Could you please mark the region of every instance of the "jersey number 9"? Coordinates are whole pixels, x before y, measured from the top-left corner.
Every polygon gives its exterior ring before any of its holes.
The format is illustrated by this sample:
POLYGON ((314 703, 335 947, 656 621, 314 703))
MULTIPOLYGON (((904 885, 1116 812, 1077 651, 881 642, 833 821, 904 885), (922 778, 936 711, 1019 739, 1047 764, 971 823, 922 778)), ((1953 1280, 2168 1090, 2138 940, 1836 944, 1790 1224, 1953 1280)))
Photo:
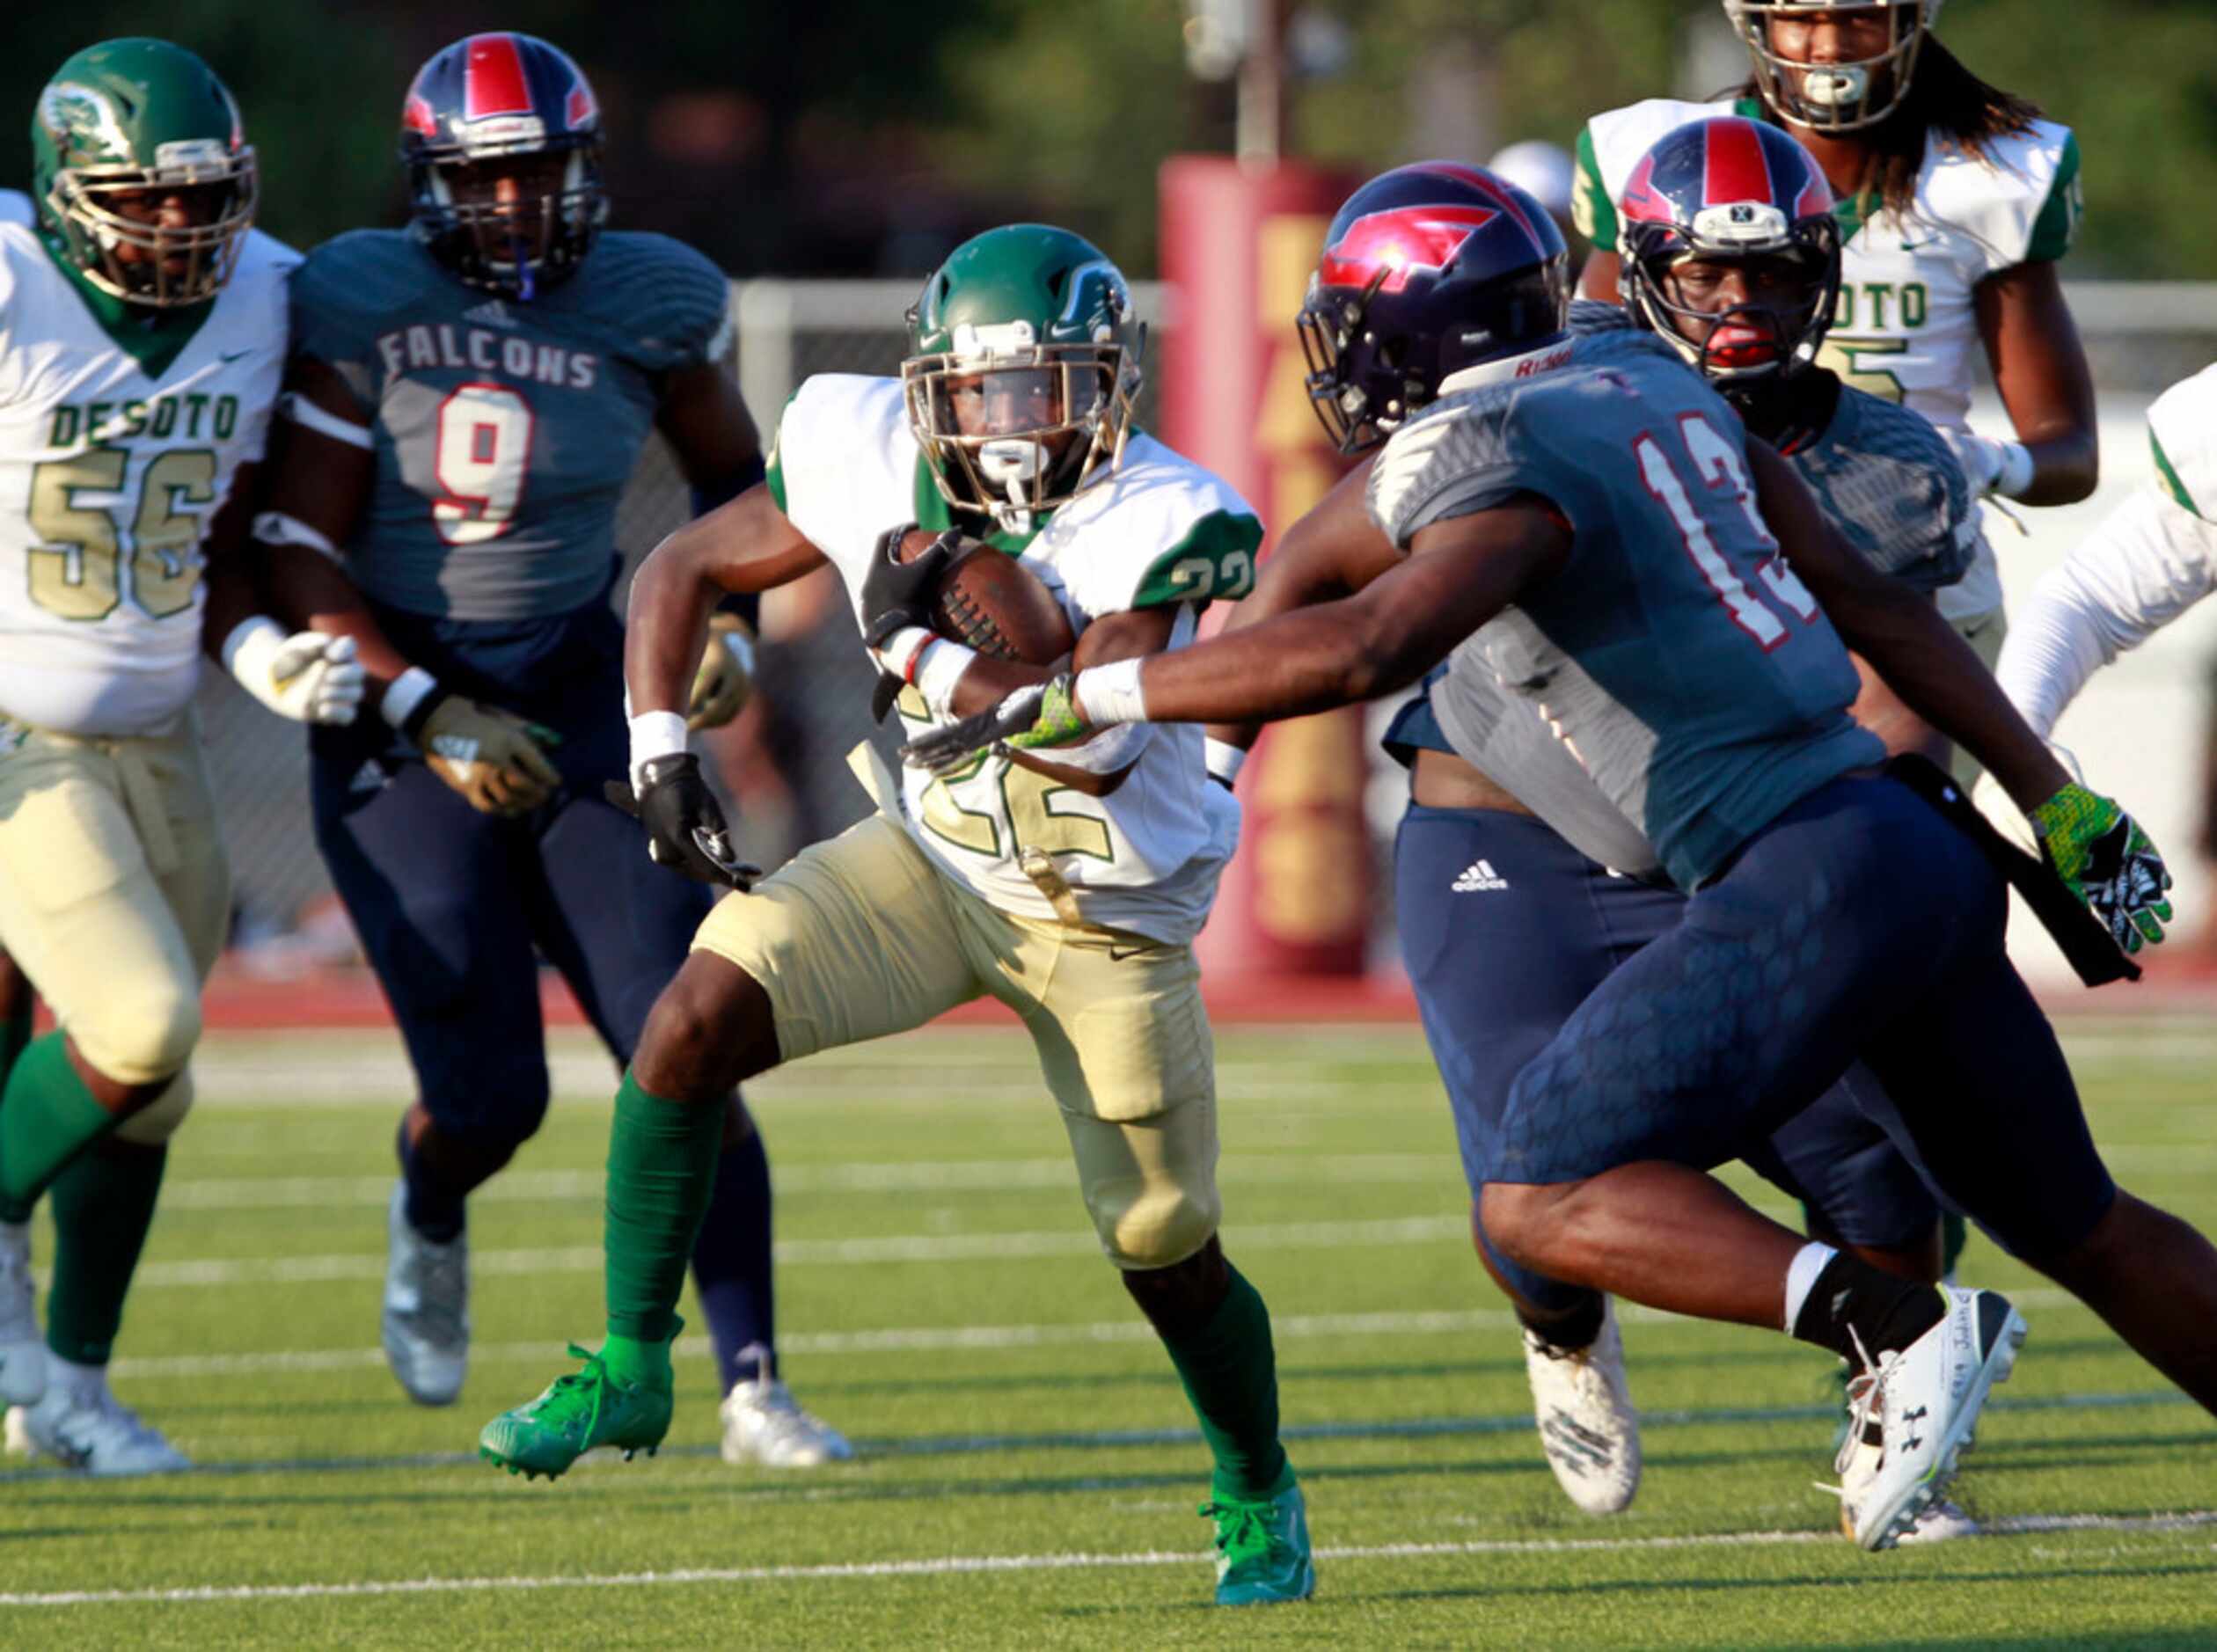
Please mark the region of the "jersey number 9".
POLYGON ((433 517, 443 539, 450 545, 473 545, 496 538, 508 530, 523 497, 535 421, 530 405, 517 391, 505 385, 472 382, 457 387, 442 401, 437 417, 435 479, 443 495, 433 503, 433 517))

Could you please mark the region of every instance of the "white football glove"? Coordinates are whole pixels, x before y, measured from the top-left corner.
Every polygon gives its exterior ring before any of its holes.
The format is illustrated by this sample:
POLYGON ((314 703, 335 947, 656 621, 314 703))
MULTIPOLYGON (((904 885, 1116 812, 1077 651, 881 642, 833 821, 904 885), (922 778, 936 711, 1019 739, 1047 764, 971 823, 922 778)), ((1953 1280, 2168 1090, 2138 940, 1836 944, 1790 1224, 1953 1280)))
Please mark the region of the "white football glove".
POLYGON ((275 713, 299 722, 348 725, 354 720, 365 692, 365 675, 356 660, 355 639, 309 631, 287 635, 276 622, 265 616, 254 616, 237 625, 223 647, 223 661, 232 676, 251 694, 275 713))
POLYGON ((1989 438, 1966 428, 1943 426, 1937 431, 1964 469, 1973 498, 1982 498, 1996 493, 2010 498, 2019 498, 2033 481, 2034 465, 2029 451, 2017 442, 1989 438))

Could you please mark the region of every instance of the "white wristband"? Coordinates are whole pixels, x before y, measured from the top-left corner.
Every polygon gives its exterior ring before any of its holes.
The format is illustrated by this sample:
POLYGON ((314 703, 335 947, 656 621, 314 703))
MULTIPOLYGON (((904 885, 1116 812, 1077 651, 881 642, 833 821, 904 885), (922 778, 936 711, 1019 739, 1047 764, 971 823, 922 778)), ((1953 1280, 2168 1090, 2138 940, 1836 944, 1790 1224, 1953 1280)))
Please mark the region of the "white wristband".
POLYGON ((2036 464, 2026 446, 2018 442, 2006 441, 1999 443, 2002 457, 1994 491, 2011 499, 2021 499, 2033 483, 2036 474, 2036 464))
POLYGON ((1140 679, 1144 656, 1079 671, 1072 685, 1073 698, 1087 725, 1098 727, 1115 724, 1148 721, 1140 679))
POLYGON ((630 776, 635 794, 643 788, 642 771, 647 764, 656 759, 686 752, 688 738, 684 714, 673 711, 658 711, 635 714, 629 719, 630 756, 630 776))
POLYGON ((950 716, 956 684, 977 655, 975 650, 944 638, 933 638, 917 658, 911 676, 914 684, 935 719, 945 720, 950 716))
POLYGON ((1212 737, 1204 737, 1204 759, 1207 773, 1230 786, 1235 785, 1238 775, 1249 754, 1246 749, 1212 737))
POLYGON ((395 729, 402 729, 412 714, 427 698, 439 691, 438 680, 422 668, 410 667, 392 682, 381 698, 379 709, 384 720, 395 729))
POLYGON ((277 623, 267 616, 256 614, 240 621, 227 636, 221 647, 220 657, 225 669, 244 684, 246 679, 236 658, 241 650, 258 638, 267 637, 267 641, 255 649, 255 657, 245 669, 252 669, 257 662, 266 662, 267 652, 282 642, 286 634, 277 623))
POLYGON ((896 632, 881 647, 871 651, 882 669, 911 683, 915 680, 914 668, 919 656, 937 638, 936 633, 926 628, 912 626, 896 632))

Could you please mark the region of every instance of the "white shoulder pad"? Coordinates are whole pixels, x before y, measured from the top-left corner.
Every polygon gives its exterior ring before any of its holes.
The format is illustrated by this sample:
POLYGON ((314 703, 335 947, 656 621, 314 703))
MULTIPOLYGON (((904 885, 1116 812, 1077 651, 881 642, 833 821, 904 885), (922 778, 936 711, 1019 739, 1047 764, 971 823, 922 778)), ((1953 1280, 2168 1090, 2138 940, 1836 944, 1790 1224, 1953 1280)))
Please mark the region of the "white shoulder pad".
POLYGON ((0 225, 11 225, 27 228, 35 228, 35 208, 30 197, 23 192, 12 190, 0 190, 0 225))
POLYGON ((2074 242, 2082 206, 2076 140, 2067 127, 2038 120, 2027 132, 2003 135, 1987 143, 1983 156, 1972 156, 1941 138, 1931 138, 1923 179, 1923 209, 1935 218, 1962 230, 1978 243, 1987 274, 2027 262, 2060 259, 2074 242))
POLYGON ((2213 364, 2166 390, 2149 408, 2148 425, 2159 487, 2176 502, 2205 521, 2217 522, 2217 364, 2213 364))
POLYGON ((1251 589, 1263 528, 1255 510, 1228 483, 1143 433, 1132 435, 1117 471, 1057 508, 1026 553, 1051 562, 1071 601, 1087 617, 1169 603, 1239 600, 1251 589))
POLYGON ((1589 120, 1595 157, 1612 203, 1620 197, 1640 158, 1662 137, 1683 125, 1715 115, 1730 113, 1734 106, 1730 98, 1707 103, 1669 99, 1651 99, 1595 115, 1589 120))
POLYGON ((895 378, 828 374, 811 376, 793 394, 779 418, 765 462, 772 494, 789 520, 810 539, 826 549, 848 528, 860 500, 882 501, 891 487, 903 501, 896 516, 879 525, 879 531, 912 515, 912 478, 897 476, 898 454, 911 453, 901 384, 895 378))

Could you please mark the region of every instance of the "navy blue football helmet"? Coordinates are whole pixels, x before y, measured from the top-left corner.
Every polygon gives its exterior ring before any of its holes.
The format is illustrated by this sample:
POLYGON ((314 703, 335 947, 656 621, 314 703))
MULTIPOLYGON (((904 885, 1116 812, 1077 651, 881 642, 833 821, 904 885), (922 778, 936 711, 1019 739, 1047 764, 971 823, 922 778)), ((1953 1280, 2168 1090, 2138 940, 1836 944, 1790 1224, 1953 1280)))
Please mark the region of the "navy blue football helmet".
POLYGON ((404 102, 399 155, 410 175, 413 233, 465 283, 525 300, 574 273, 596 238, 608 210, 601 177, 602 124, 598 103, 582 70, 566 53, 533 35, 503 32, 473 34, 435 53, 418 71, 404 102))
POLYGON ((1566 349, 1569 281, 1565 242, 1549 213, 1525 191, 1478 167, 1428 161, 1395 169, 1366 182, 1339 208, 1326 234, 1324 250, 1297 323, 1309 367, 1307 391, 1326 433, 1343 453, 1354 454, 1375 445, 1440 392, 1443 382, 1474 367, 1497 362, 1504 373, 1531 373, 1555 363, 1550 349, 1566 349))
POLYGON ((1841 243, 1830 187, 1816 159, 1785 131, 1744 117, 1717 116, 1690 122, 1666 134, 1636 164, 1620 201, 1621 297, 1636 318, 1719 385, 1795 373, 1813 362, 1832 321, 1841 278, 1841 243), (1686 302, 1672 268, 1682 261, 1765 266, 1765 290, 1759 295, 1750 269, 1747 303, 1714 309, 1686 302))

